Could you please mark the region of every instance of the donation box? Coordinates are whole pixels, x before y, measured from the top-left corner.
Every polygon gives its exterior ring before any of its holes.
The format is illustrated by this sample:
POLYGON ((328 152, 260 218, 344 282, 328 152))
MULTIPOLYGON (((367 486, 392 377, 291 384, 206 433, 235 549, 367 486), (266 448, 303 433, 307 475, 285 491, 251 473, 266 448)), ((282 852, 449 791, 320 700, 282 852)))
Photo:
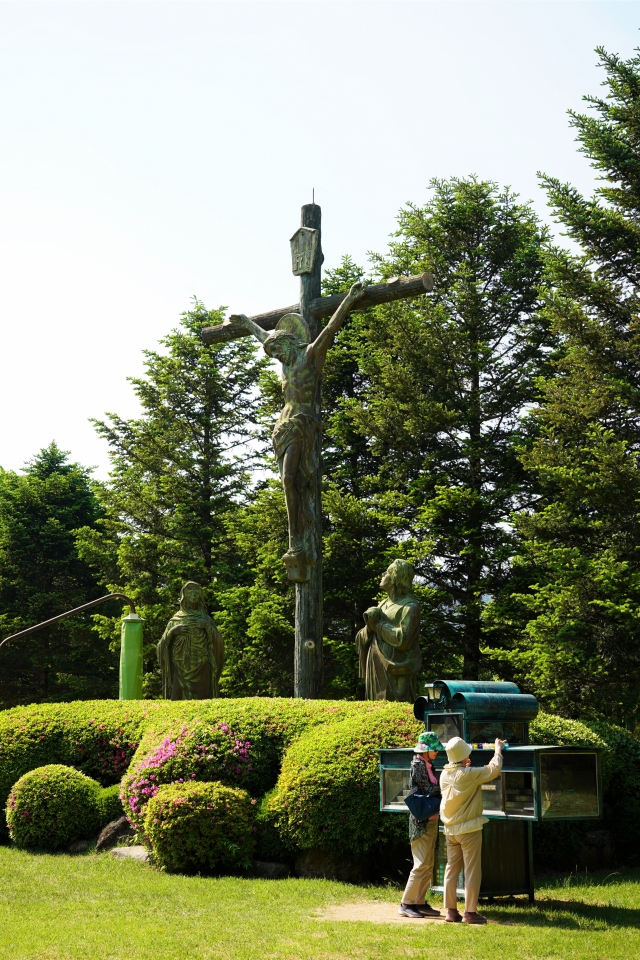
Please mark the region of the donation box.
MULTIPOLYGON (((426 685, 426 695, 418 698, 414 705, 414 716, 425 724, 425 730, 435 732, 443 744, 458 735, 472 745, 471 766, 485 766, 494 754, 493 745, 496 737, 508 741, 503 753, 503 767, 500 777, 482 785, 483 811, 488 820, 483 829, 481 896, 486 897, 526 893, 533 902, 532 822, 599 818, 602 814, 602 798, 599 749, 589 747, 529 745, 529 724, 538 713, 538 701, 531 695, 521 693, 516 684, 505 682, 462 681, 435 681, 426 685)), ((410 791, 410 769, 413 748, 379 749, 381 811, 409 814, 404 799, 410 791)), ((434 873, 434 890, 441 892, 446 862, 446 846, 441 823, 434 873)), ((433 764, 440 771, 447 762, 446 753, 440 752, 433 764)), ((462 874, 458 886, 463 890, 462 874)))

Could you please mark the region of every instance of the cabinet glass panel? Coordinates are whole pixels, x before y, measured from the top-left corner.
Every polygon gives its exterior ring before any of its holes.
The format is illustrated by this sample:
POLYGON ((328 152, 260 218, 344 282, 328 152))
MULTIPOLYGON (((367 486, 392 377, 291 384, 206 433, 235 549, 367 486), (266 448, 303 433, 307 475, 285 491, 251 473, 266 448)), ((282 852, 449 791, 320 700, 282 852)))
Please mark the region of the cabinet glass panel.
POLYGON ((427 729, 437 735, 441 743, 445 743, 455 737, 463 737, 463 719, 461 714, 432 714, 427 717, 427 729))
POLYGON ((489 721, 469 722, 469 739, 471 743, 493 743, 497 737, 504 740, 511 744, 519 745, 524 743, 524 723, 520 722, 499 721, 495 722, 489 721))
POLYGON ((401 810, 408 813, 408 809, 404 803, 404 799, 411 790, 410 779, 410 770, 398 768, 393 769, 389 768, 382 771, 382 798, 383 810, 401 810))
POLYGON ((581 817, 597 817, 599 813, 598 787, 596 754, 588 753, 540 752, 540 758, 542 819, 581 817))
POLYGON ((503 780, 501 776, 487 783, 482 784, 481 788, 483 805, 483 813, 488 814, 504 814, 503 780))
POLYGON ((509 816, 517 816, 533 818, 535 811, 534 802, 533 773, 524 771, 507 771, 503 773, 505 802, 504 811, 509 816))
POLYGON ((482 785, 483 813, 487 815, 503 815, 533 819, 535 811, 534 803, 533 774, 527 771, 503 771, 502 775, 496 779, 482 785))

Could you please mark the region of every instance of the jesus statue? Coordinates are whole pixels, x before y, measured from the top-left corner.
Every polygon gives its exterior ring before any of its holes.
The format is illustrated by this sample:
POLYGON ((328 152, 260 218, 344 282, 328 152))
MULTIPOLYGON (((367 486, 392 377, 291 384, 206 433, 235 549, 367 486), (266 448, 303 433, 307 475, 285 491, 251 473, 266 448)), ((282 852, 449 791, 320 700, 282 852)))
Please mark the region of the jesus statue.
POLYGON ((364 284, 356 282, 315 340, 311 343, 308 326, 301 315, 293 313, 282 316, 274 332, 267 332, 244 315, 232 315, 225 321, 225 325, 240 325, 260 340, 267 355, 280 361, 282 368, 282 383, 284 406, 275 425, 272 440, 285 495, 288 520, 289 548, 283 559, 287 565, 290 578, 301 581, 309 580, 308 565, 316 560, 312 530, 314 507, 316 463, 316 438, 322 428, 316 413, 317 384, 324 365, 328 349, 351 308, 364 294, 364 284))

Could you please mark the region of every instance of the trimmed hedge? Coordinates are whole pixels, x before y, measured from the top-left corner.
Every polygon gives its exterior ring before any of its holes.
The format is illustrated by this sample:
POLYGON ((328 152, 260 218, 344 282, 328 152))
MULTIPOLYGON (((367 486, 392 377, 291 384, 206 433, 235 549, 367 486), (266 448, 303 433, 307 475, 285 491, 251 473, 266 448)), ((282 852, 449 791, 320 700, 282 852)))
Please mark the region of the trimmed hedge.
MULTIPOLYGON (((289 744, 310 726, 377 710, 379 704, 372 702, 316 701, 279 698, 243 698, 200 701, 128 701, 106 700, 22 706, 0 712, 0 808, 4 808, 11 786, 25 773, 45 764, 60 763, 75 767, 105 786, 119 782, 133 760, 137 764, 167 736, 175 735, 182 725, 199 721, 213 728, 223 722, 256 745, 264 759, 265 778, 259 787, 251 786, 256 796, 261 796, 275 785, 282 757, 289 744)), ((0 817, 0 843, 8 838, 4 818, 0 817)))
MULTIPOLYGON (((318 750, 327 749, 326 759, 313 759, 327 779, 327 822, 335 836, 340 836, 334 793, 345 778, 342 768, 350 751, 367 762, 368 809, 383 831, 406 841, 405 817, 379 814, 377 807, 377 761, 375 753, 363 753, 359 724, 373 724, 369 747, 401 744, 392 726, 377 728, 375 719, 395 716, 412 730, 409 741, 419 729, 409 705, 370 702, 310 701, 273 698, 249 698, 183 702, 155 701, 91 701, 22 707, 0 712, 0 804, 4 807, 11 787, 25 772, 53 762, 73 766, 104 785, 114 784, 160 746, 167 737, 175 738, 183 728, 204 731, 199 745, 213 743, 224 722, 240 740, 251 742, 251 780, 228 779, 262 800, 257 813, 259 854, 262 858, 291 856, 314 838, 326 843, 328 829, 322 830, 323 789, 316 783, 310 795, 317 806, 307 827, 281 806, 294 787, 293 766, 300 752, 308 749, 316 757, 311 741, 318 735, 318 750), (335 762, 339 769, 337 776, 329 770, 335 762), (348 738, 341 744, 335 743, 338 737, 348 738), (282 776, 276 787, 281 764, 282 776)), ((585 833, 609 829, 621 856, 628 861, 640 858, 640 744, 624 730, 604 723, 582 723, 542 714, 531 724, 531 742, 606 746, 602 753, 605 802, 605 822, 590 821, 535 825, 536 862, 554 866, 572 866, 585 833)), ((342 812, 343 820, 353 816, 362 820, 355 807, 342 812)), ((210 779, 223 779, 213 764, 205 776, 210 779)), ((191 779, 205 779, 193 766, 191 779)), ((4 823, 0 821, 0 839, 7 837, 4 823)), ((370 843, 372 834, 363 830, 363 842, 370 843)), ((115 811, 117 802, 112 795, 110 811, 115 811)), ((118 817, 120 806, 108 819, 118 817)), ((304 776, 299 783, 308 789, 304 776)), ((361 837, 359 825, 353 835, 361 837)))
MULTIPOLYGON (((153 710, 145 701, 77 701, 63 704, 32 705, 0 711, 0 806, 4 808, 9 792, 16 781, 24 774, 36 768, 51 764, 62 764, 74 767, 104 785, 118 783, 128 767, 141 737, 144 726, 153 710)), ((0 840, 7 838, 5 823, 0 821, 0 840)))
POLYGON ((358 858, 379 846, 402 839, 407 842, 407 818, 381 813, 379 807, 379 761, 375 748, 413 746, 423 726, 414 719, 411 708, 407 704, 380 703, 377 710, 310 730, 290 746, 284 758, 276 789, 267 799, 260 816, 274 824, 288 846, 302 850, 320 847, 341 857, 358 858))
POLYGON ((255 803, 244 790, 232 788, 219 783, 193 782, 188 783, 165 785, 148 802, 144 819, 144 834, 153 852, 155 864, 170 872, 194 873, 202 871, 217 872, 244 870, 249 868, 255 843, 253 807, 255 803))
POLYGON ((11 838, 20 848, 37 848, 56 851, 79 839, 85 839, 95 832, 99 823, 97 795, 100 788, 96 781, 68 766, 51 764, 33 770, 21 777, 13 787, 9 795, 6 810, 6 818, 11 838))

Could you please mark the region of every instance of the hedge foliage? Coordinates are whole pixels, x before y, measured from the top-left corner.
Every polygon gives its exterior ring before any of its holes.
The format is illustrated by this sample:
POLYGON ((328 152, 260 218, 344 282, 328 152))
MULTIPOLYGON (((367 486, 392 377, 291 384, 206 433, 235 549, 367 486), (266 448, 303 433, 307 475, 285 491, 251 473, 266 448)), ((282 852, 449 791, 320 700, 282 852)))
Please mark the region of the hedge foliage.
POLYGON ((538 864, 560 869, 576 864, 586 834, 603 829, 610 831, 616 852, 628 862, 638 862, 640 858, 640 744, 631 734, 619 727, 602 722, 582 722, 540 713, 530 726, 530 742, 537 744, 548 744, 601 747, 602 784, 604 803, 604 820, 534 823, 534 850, 538 864))
POLYGON ((53 851, 66 847, 76 840, 89 838, 98 828, 99 820, 97 797, 100 788, 96 781, 68 766, 57 764, 51 764, 33 770, 21 777, 10 792, 7 803, 6 818, 11 838, 20 848, 38 848, 53 851))
MULTIPOLYGON (((196 701, 128 701, 106 700, 23 706, 0 712, 0 809, 4 808, 11 787, 26 772, 50 763, 60 763, 75 767, 105 786, 118 783, 133 761, 137 763, 161 743, 165 737, 175 735, 184 724, 200 722, 213 728, 225 722, 245 739, 254 743, 262 758, 263 782, 250 787, 256 796, 261 796, 275 785, 282 757, 289 744, 309 727, 354 715, 375 711, 380 704, 370 702, 318 701, 267 697, 196 701)), ((0 817, 0 842, 8 838, 4 818, 0 817)))
POLYGON ((115 784, 105 788, 99 788, 96 797, 96 802, 99 828, 123 816, 124 812, 120 796, 120 792, 121 788, 119 784, 115 784))
POLYGON ((246 791, 216 783, 193 781, 162 786, 147 804, 144 820, 144 834, 152 850, 156 864, 167 871, 184 873, 205 872, 215 873, 232 872, 249 868, 255 844, 254 805, 246 791))
MULTIPOLYGON (((15 708, 0 712, 0 807, 4 808, 10 789, 22 775, 38 767, 51 764, 61 764, 72 766, 106 786, 119 782, 128 767, 141 737, 144 726, 155 706, 142 701, 77 701, 70 703, 35 705, 15 708)), ((7 836, 4 823, 0 821, 0 840, 7 836)))
POLYGON ((407 818, 381 813, 379 809, 379 761, 375 748, 413 746, 423 726, 414 719, 411 709, 404 704, 380 703, 377 710, 310 730, 291 745, 284 758, 276 789, 267 799, 263 818, 268 812, 288 845, 302 849, 321 847, 340 856, 358 858, 379 845, 407 838, 407 818))

